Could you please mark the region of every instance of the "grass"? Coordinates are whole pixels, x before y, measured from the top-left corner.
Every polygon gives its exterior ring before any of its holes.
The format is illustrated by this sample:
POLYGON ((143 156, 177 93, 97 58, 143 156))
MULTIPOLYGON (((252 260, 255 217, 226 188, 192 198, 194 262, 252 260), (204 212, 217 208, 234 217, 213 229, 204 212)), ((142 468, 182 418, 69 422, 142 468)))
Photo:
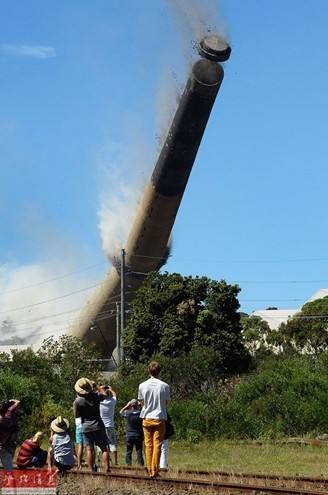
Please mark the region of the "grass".
MULTIPOLYGON (((219 470, 233 472, 271 474, 292 476, 296 475, 313 476, 323 476, 328 477, 328 445, 306 445, 258 442, 214 441, 205 440, 198 443, 191 443, 171 440, 169 448, 169 465, 171 469, 219 470)), ((119 464, 124 466, 124 446, 122 442, 119 446, 119 464)))
POLYGON ((171 468, 218 470, 233 472, 289 475, 328 476, 328 445, 305 445, 270 443, 219 441, 205 441, 195 444, 183 442, 176 442, 171 440, 169 450, 169 464, 171 468))

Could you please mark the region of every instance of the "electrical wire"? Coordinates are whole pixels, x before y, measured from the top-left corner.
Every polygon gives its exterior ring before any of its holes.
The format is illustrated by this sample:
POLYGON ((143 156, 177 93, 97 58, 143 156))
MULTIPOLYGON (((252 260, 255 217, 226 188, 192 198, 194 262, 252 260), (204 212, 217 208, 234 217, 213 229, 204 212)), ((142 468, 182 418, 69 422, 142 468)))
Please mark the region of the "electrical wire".
POLYGON ((0 314, 10 313, 16 311, 27 309, 40 305, 58 300, 68 297, 72 295, 86 291, 100 286, 104 282, 87 287, 59 296, 49 299, 23 306, 0 311, 0 314))
MULTIPOLYGON (((30 320, 20 321, 14 324, 15 327, 23 325, 27 325, 31 324, 36 323, 42 320, 46 320, 66 314, 77 312, 82 310, 87 306, 83 305, 85 306, 73 309, 50 315, 46 315, 30 320)), ((102 307, 109 306, 114 306, 119 301, 120 295, 118 294, 106 300, 106 301, 102 307)), ((97 313, 97 316, 105 316, 112 313, 116 309, 111 309, 107 308, 97 313)), ((88 308, 91 306, 96 306, 96 303, 88 303, 88 308)), ((126 294, 127 295, 131 294, 134 291, 127 291, 126 294)), ((129 306, 131 303, 126 300, 126 306, 129 306)), ((72 321, 73 321, 77 318, 73 318, 72 321)))
POLYGON ((267 298, 245 299, 241 297, 242 298, 238 298, 239 302, 263 302, 270 301, 289 302, 300 302, 304 301, 304 299, 298 298, 279 298, 273 297, 267 298))
POLYGON ((103 263, 96 263, 98 264, 91 265, 65 274, 37 283, 17 288, 7 291, 0 292, 0 296, 6 294, 14 293, 23 290, 47 284, 52 282, 55 281, 70 277, 76 274, 84 272, 101 265, 103 263))
MULTIPOLYGON (((269 260, 242 260, 226 259, 192 258, 176 257, 174 258, 186 261, 203 261, 213 263, 243 263, 247 264, 260 263, 268 264, 277 263, 319 262, 327 262, 328 258, 307 258, 291 259, 269 260)), ((35 287, 40 286, 59 280, 70 277, 78 273, 84 272, 101 265, 102 261, 65 274, 45 280, 41 282, 20 287, 7 291, 0 292, 0 296, 3 295, 13 293, 35 287)), ((318 280, 287 280, 283 281, 271 280, 257 280, 259 281, 249 280, 243 281, 233 280, 232 283, 236 283, 243 284, 241 283, 254 284, 281 284, 314 283, 328 283, 328 279, 322 279, 318 280)), ((161 257, 139 254, 133 254, 125 253, 132 258, 154 259, 155 260, 166 261, 169 257, 161 257)))
MULTIPOLYGON (((28 337, 34 337, 52 334, 55 333, 57 333, 54 329, 43 332, 37 333, 33 333, 28 337)), ((92 319, 94 320, 91 321, 96 322, 103 321, 106 319, 112 318, 116 316, 115 314, 105 317, 92 319)), ((60 329, 62 333, 63 334, 67 332, 70 328, 71 327, 67 326, 65 327, 60 329)), ((19 344, 7 344, 10 345, 21 345, 19 344)), ((2 347, 0 344, 0 348, 2 347)))
MULTIPOLYGON (((270 259, 264 260, 246 260, 222 259, 200 258, 187 258, 176 256, 173 257, 178 260, 189 261, 193 262, 196 261, 203 261, 213 263, 230 263, 253 264, 268 264, 283 263, 316 262, 327 262, 328 258, 308 258, 271 260, 270 259)), ((171 254, 167 257, 159 257, 147 255, 137 254, 132 254, 126 253, 127 256, 133 257, 149 259, 160 260, 164 261, 173 256, 171 254)))
POLYGON ((230 283, 239 284, 300 284, 317 283, 315 284, 322 283, 328 283, 328 279, 318 279, 316 280, 241 280, 231 280, 230 283))
MULTIPOLYGON (((289 319, 312 320, 310 319, 327 319, 328 321, 328 314, 308 315, 298 315, 296 312, 294 315, 289 315, 288 318, 289 319)), ((279 319, 281 318, 281 315, 265 315, 265 318, 264 318, 260 315, 256 315, 252 314, 249 316, 258 316, 263 319, 279 319)))

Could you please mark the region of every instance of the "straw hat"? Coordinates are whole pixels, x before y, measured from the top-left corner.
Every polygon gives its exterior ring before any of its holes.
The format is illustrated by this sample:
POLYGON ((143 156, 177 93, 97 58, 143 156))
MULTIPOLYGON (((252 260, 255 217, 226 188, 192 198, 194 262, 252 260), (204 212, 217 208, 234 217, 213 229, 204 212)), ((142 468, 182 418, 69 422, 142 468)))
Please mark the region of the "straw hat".
POLYGON ((44 433, 40 431, 38 431, 34 436, 32 439, 33 442, 37 443, 41 441, 44 435, 44 433))
POLYGON ((75 384, 74 388, 76 392, 80 395, 86 395, 90 393, 93 389, 93 388, 92 384, 90 380, 86 378, 80 378, 75 384))
POLYGON ((69 421, 61 416, 58 416, 56 419, 51 422, 51 430, 55 432, 56 433, 61 433, 67 431, 67 430, 69 427, 69 421))

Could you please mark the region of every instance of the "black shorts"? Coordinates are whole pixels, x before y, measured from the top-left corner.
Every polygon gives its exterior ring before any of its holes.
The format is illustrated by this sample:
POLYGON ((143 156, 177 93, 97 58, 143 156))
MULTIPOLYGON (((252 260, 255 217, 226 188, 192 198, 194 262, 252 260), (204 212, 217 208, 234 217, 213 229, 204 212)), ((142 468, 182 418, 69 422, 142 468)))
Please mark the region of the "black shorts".
POLYGON ((73 468, 75 466, 70 465, 66 465, 59 462, 55 460, 54 461, 55 466, 59 469, 59 472, 65 472, 73 468))
POLYGON ((105 429, 101 429, 103 430, 99 430, 88 432, 84 432, 84 435, 86 440, 85 445, 86 447, 95 445, 99 447, 103 453, 104 452, 107 451, 109 447, 108 439, 106 433, 105 429))

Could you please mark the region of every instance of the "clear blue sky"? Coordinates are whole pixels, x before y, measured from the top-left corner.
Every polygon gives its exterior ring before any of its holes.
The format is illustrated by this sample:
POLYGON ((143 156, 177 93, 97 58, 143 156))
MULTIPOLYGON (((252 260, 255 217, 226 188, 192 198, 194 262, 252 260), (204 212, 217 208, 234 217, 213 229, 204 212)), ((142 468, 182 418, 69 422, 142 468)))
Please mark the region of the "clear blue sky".
MULTIPOLYGON (((225 79, 202 143, 175 225, 172 256, 166 270, 239 282, 241 307, 246 311, 274 305, 283 308, 296 308, 320 287, 328 287, 328 232, 326 218, 328 102, 328 3, 324 0, 309 2, 293 0, 221 0, 220 12, 229 30, 233 53, 225 68, 225 79)), ((177 26, 164 0, 95 0, 88 2, 59 0, 55 2, 2 0, 0 10, 0 267, 19 267, 51 259, 60 264, 66 248, 76 252, 76 270, 96 263, 99 277, 106 266, 97 223, 102 180, 102 162, 115 143, 124 159, 138 160, 138 144, 153 158, 156 147, 156 97, 163 72, 174 72, 180 84, 184 81, 186 64, 177 26)), ((39 282, 32 277, 22 285, 39 282)), ((115 191, 115 183, 108 194, 115 191)))

